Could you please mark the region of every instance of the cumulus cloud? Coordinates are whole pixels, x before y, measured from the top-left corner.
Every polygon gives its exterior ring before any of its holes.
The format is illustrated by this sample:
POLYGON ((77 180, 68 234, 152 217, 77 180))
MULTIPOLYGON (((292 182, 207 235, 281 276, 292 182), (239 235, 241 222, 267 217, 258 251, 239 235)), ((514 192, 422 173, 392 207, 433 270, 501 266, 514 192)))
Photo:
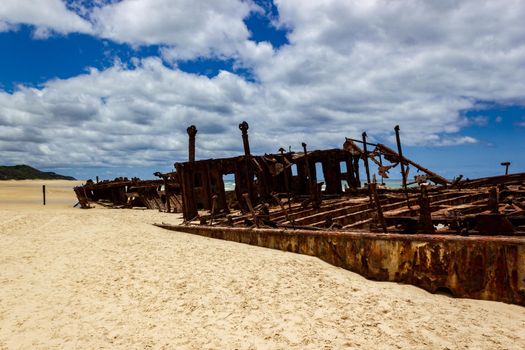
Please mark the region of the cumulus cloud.
POLYGON ((198 124, 202 139, 199 145, 200 156, 204 157, 241 149, 240 137, 233 137, 239 132, 231 119, 240 117, 244 109, 243 104, 254 98, 257 87, 230 73, 224 71, 212 79, 193 75, 165 67, 159 59, 151 58, 141 61, 139 66, 130 69, 117 65, 104 71, 92 70, 87 74, 64 80, 52 80, 40 89, 23 87, 11 94, 2 92, 0 98, 0 149, 9 151, 2 155, 5 162, 16 162, 23 158, 32 164, 53 165, 57 166, 71 164, 82 166, 167 164, 174 159, 186 159, 186 127, 191 124, 198 124), (231 138, 221 134, 225 131, 231 138))
POLYGON ((236 47, 242 44, 250 36, 243 20, 254 7, 249 2, 236 0, 202 0, 198 1, 190 0, 128 0, 96 8, 90 16, 99 35, 120 42, 130 43, 135 45, 154 44, 169 45, 169 56, 173 59, 187 59, 202 56, 230 56, 236 53, 236 47))
MULTIPOLYGON (((18 163, 20 159, 35 165, 62 166, 73 164, 80 166, 153 166, 187 158, 187 143, 186 126, 196 124, 199 130, 197 146, 198 158, 238 155, 243 148, 237 124, 246 119, 250 124, 250 135, 253 152, 276 152, 279 146, 299 150, 301 141, 308 141, 310 148, 341 146, 345 136, 355 136, 365 124, 338 124, 339 129, 326 128, 322 123, 334 123, 320 113, 307 118, 307 111, 301 111, 301 105, 296 106, 297 118, 287 106, 281 111, 281 97, 259 84, 248 82, 236 75, 224 71, 212 78, 194 75, 166 67, 160 59, 150 58, 141 61, 138 67, 128 68, 118 65, 104 71, 92 70, 88 73, 74 78, 50 81, 40 89, 23 87, 13 93, 0 93, 0 146, 5 161, 18 163)), ((426 131, 425 135, 434 137, 431 143, 443 145, 473 141, 467 137, 456 139, 439 137, 426 131)), ((362 122, 371 123, 370 118, 362 122)))
MULTIPOLYGON (((503 103, 524 103, 525 73, 520 67, 525 61, 525 28, 520 24, 525 12, 524 2, 474 1, 417 2, 409 1, 329 1, 305 2, 298 0, 277 0, 281 23, 293 29, 289 36, 290 45, 282 48, 272 59, 259 62, 255 67, 256 74, 265 86, 273 86, 271 91, 282 96, 283 110, 296 114, 296 120, 312 119, 322 121, 323 127, 334 130, 343 123, 370 129, 379 134, 397 123, 401 124, 412 143, 428 143, 429 135, 458 132, 469 123, 461 112, 473 107, 481 100, 496 101, 503 103)), ((451 138, 464 143, 465 138, 451 138)))
MULTIPOLYGON (((479 115, 481 116, 477 116, 470 118, 470 122, 472 125, 481 126, 487 126, 488 124, 489 118, 486 116, 479 115)), ((496 121, 497 123, 497 120, 496 121)))
POLYGON ((306 141, 310 148, 339 147, 346 136, 358 136, 365 129, 374 141, 392 142, 392 128, 399 123, 405 144, 442 146, 477 143, 473 136, 461 134, 464 127, 474 124, 482 127, 487 124, 487 118, 468 119, 463 111, 479 107, 480 100, 506 104, 525 104, 525 27, 521 23, 525 15, 525 4, 520 1, 361 1, 335 0, 325 1, 275 0, 280 16, 272 19, 276 25, 289 27, 288 44, 276 50, 268 43, 251 41, 243 20, 255 6, 245 1, 198 1, 126 0, 121 2, 103 3, 88 11, 97 35, 133 45, 161 44, 164 57, 172 61, 197 57, 216 57, 233 58, 236 64, 251 69, 256 82, 247 81, 243 76, 224 71, 212 78, 185 73, 174 66, 168 67, 158 58, 136 60, 136 66, 127 68, 118 64, 104 71, 92 70, 81 76, 49 82, 39 89, 23 87, 11 94, 0 93, 0 147, 11 161, 32 156, 27 162, 51 165, 154 165, 186 159, 186 126, 196 124, 198 128, 198 158, 237 155, 242 146, 237 124, 243 120, 250 122, 250 137, 253 152, 274 152, 281 146, 299 151, 301 141, 306 141), (18 135, 13 139, 1 135, 18 135))
POLYGON ((32 25, 36 27, 35 35, 39 38, 47 37, 51 32, 55 32, 63 34, 74 32, 91 33, 91 24, 87 21, 68 9, 63 1, 59 0, 41 0, 37 1, 25 0, 3 0, 0 9, 0 32, 13 29, 16 24, 25 24, 32 25))

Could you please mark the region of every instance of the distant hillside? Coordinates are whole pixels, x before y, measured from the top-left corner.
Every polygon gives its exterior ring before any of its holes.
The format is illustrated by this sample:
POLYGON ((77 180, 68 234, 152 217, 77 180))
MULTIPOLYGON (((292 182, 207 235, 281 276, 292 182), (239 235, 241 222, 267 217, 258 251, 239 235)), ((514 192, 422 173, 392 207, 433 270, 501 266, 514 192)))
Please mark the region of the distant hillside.
POLYGON ((13 166, 0 166, 0 180, 14 180, 37 179, 42 179, 46 180, 50 179, 71 180, 77 180, 74 178, 69 176, 65 176, 57 174, 53 172, 43 172, 31 167, 27 165, 17 165, 13 166))

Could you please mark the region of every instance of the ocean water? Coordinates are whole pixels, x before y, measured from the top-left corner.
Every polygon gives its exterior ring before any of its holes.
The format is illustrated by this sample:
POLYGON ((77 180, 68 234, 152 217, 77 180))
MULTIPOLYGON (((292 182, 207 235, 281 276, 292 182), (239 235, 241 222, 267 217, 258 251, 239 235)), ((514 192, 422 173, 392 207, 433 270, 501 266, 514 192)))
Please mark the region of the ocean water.
MULTIPOLYGON (((393 188, 391 189, 401 188, 402 184, 402 180, 392 179, 384 179, 384 184, 385 184, 387 188, 393 188)), ((235 189, 235 181, 233 180, 224 180, 225 188, 226 191, 233 190, 235 189)), ((340 183, 342 184, 343 188, 348 187, 346 180, 344 180, 340 183)), ((381 181, 377 182, 381 184, 381 181)), ((323 184, 323 188, 324 190, 324 186, 323 184)))

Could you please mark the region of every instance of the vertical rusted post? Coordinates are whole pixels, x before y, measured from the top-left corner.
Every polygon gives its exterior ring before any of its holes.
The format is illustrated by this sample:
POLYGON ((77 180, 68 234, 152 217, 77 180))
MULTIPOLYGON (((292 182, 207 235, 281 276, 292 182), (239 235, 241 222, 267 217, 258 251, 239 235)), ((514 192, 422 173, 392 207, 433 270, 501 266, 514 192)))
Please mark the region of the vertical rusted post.
POLYGON ((488 206, 490 211, 495 214, 499 213, 499 197, 498 188, 496 187, 491 187, 489 190, 488 206))
POLYGON ((244 173, 245 179, 246 184, 250 198, 250 200, 255 200, 254 191, 254 175, 252 169, 251 171, 251 166, 250 162, 251 156, 248 134, 249 124, 245 121, 244 121, 238 125, 242 133, 243 145, 245 157, 244 156, 245 169, 244 173))
POLYGON ((192 220, 198 216, 198 211, 195 200, 195 195, 193 183, 193 177, 194 175, 191 168, 191 164, 175 163, 176 171, 179 181, 181 190, 182 198, 182 207, 184 220, 188 222, 192 220))
POLYGON ((242 195, 244 198, 248 207, 250 212, 251 212, 254 222, 255 226, 258 227, 259 227, 258 222, 257 215, 253 207, 252 203, 250 199, 250 195, 247 193, 243 193, 242 195))
POLYGON ((89 206, 88 197, 85 186, 83 184, 82 186, 83 192, 86 204, 86 208, 87 208, 91 207, 89 206))
MULTIPOLYGON (((383 166, 382 161, 382 156, 383 155, 379 154, 379 164, 381 168, 383 166)), ((381 184, 384 184, 384 178, 381 172, 381 184)))
POLYGON ((402 150, 399 132, 401 130, 400 129, 399 125, 396 125, 394 129, 395 130, 397 147, 399 156, 400 166, 401 167, 402 183, 403 187, 406 192, 407 185, 407 181, 406 177, 405 168, 403 160, 402 150))
POLYGON ((407 190, 407 181, 403 159, 402 150, 399 131, 400 131, 400 129, 399 125, 396 125, 394 129, 395 130, 397 147, 398 151, 400 165, 401 169, 402 179, 402 184, 404 191, 407 203, 407 206, 410 211, 411 209, 409 197, 407 190))
MULTIPOLYGON (((284 176, 285 186, 286 192, 289 193, 290 191, 289 186, 288 175, 288 171, 285 167, 283 171, 284 176)), ((284 154, 285 150, 281 147, 278 151, 280 152, 281 156, 283 159, 283 168, 285 165, 284 158, 285 160, 284 154)))
POLYGON ((306 149, 307 144, 303 142, 302 145, 304 153, 305 162, 306 168, 306 172, 309 179, 309 183, 310 193, 314 202, 314 206, 317 205, 318 201, 317 184, 316 184, 311 172, 309 161, 308 157, 307 148, 306 149))
POLYGON ((43 196, 43 205, 46 205, 46 190, 45 185, 42 186, 43 196))
POLYGON ((184 218, 187 222, 198 216, 198 211, 195 200, 194 185, 194 175, 193 168, 195 160, 195 141, 197 130, 194 124, 187 128, 187 132, 189 136, 188 153, 189 163, 187 167, 182 164, 175 164, 177 170, 176 170, 179 175, 183 197, 183 206, 184 218))
POLYGON ((367 137, 367 133, 365 132, 362 133, 363 145, 363 152, 364 162, 367 178, 367 183, 369 186, 371 182, 370 179, 370 173, 368 160, 367 143, 366 139, 367 137))
POLYGON ((306 172, 309 180, 309 184, 311 185, 313 180, 311 174, 309 163, 308 159, 307 148, 306 149, 307 144, 303 142, 302 144, 304 155, 305 162, 306 166, 306 172))
MULTIPOLYGON (((284 168, 283 174, 284 173, 285 187, 287 194, 288 204, 288 208, 291 212, 291 190, 289 186, 288 169, 284 168)), ((284 154, 285 150, 281 147, 278 151, 279 151, 283 159, 283 168, 285 164, 284 160, 285 158, 284 154)), ((291 221, 288 217, 288 213, 285 209, 285 212, 287 219, 292 225, 293 228, 296 222, 292 219, 291 221)))
POLYGON ((212 226, 215 214, 216 209, 218 204, 217 203, 218 195, 214 194, 212 197, 212 201, 211 216, 209 225, 212 226))
POLYGON ((198 130, 196 129, 195 125, 192 125, 187 128, 187 132, 189 136, 189 162, 194 162, 195 160, 195 151, 196 135, 198 130))
MULTIPOLYGON (((288 199, 290 199, 290 193, 291 191, 289 181, 288 170, 289 169, 285 168, 283 170, 285 185, 286 192, 288 193, 288 199)), ((280 147, 279 151, 283 160, 283 166, 284 168, 286 163, 285 160, 284 152, 285 152, 284 148, 280 147)))
POLYGON ((423 185, 421 188, 421 193, 419 199, 420 214, 419 219, 419 230, 424 233, 434 233, 435 229, 432 222, 430 203, 429 197, 428 195, 427 186, 423 185))
POLYGON ((164 188, 166 204, 166 210, 169 214, 171 211, 170 194, 168 186, 168 176, 164 176, 163 178, 164 182, 164 188))
POLYGON ((374 182, 369 184, 369 188, 373 198, 377 212, 378 218, 378 220, 381 226, 384 233, 387 233, 387 228, 382 209, 377 190, 377 186, 376 182, 374 182))
POLYGON ((243 144, 245 155, 245 156, 249 156, 251 154, 250 149, 249 141, 247 132, 249 128, 248 122, 244 121, 243 122, 239 124, 239 129, 241 130, 242 134, 243 144))
POLYGON ((100 182, 99 181, 99 177, 97 175, 96 177, 96 183, 100 182))

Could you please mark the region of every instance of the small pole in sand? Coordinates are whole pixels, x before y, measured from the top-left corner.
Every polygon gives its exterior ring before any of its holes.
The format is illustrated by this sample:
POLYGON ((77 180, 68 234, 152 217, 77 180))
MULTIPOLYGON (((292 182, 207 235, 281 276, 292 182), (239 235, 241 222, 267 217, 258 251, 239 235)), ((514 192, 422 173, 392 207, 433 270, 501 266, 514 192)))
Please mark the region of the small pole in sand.
POLYGON ((46 205, 46 196, 45 185, 42 186, 43 196, 43 205, 46 205))
POLYGON ((96 177, 96 183, 100 182, 99 181, 99 177, 97 175, 96 177))

